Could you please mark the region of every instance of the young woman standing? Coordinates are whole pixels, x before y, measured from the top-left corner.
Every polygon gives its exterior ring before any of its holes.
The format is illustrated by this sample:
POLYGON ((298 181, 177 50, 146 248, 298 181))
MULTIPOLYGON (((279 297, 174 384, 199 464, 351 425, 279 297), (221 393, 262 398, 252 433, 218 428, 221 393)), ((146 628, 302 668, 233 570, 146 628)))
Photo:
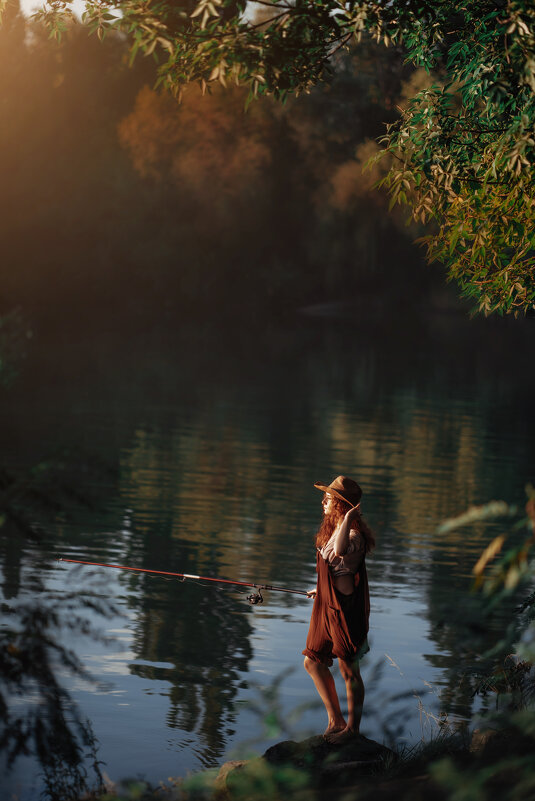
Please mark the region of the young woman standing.
POLYGON ((360 513, 361 488, 354 480, 339 475, 330 485, 316 483, 315 487, 323 491, 323 520, 315 540, 317 551, 317 587, 309 592, 314 601, 306 644, 304 666, 311 676, 327 711, 328 725, 324 735, 330 742, 342 741, 358 733, 364 698, 364 687, 359 668, 359 659, 369 650, 367 639, 370 606, 365 557, 375 546, 375 539, 360 513), (348 712, 346 721, 342 715, 333 677, 329 669, 334 658, 338 658, 341 673, 346 685, 348 712))

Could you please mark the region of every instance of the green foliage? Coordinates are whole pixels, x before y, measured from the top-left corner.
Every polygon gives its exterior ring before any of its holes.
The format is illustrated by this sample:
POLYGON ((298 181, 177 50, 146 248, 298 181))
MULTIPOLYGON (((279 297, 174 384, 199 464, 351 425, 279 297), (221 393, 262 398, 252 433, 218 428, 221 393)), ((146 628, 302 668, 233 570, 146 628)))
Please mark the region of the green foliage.
MULTIPOLYGON (((449 801, 490 801, 495 798, 511 801, 522 801, 535 795, 535 760, 533 753, 535 726, 534 704, 535 698, 535 683, 533 673, 535 629, 529 617, 520 618, 520 635, 517 627, 515 653, 509 654, 493 672, 480 679, 474 691, 481 696, 495 694, 497 698, 496 708, 502 711, 491 720, 492 728, 485 733, 486 743, 473 759, 460 761, 450 757, 441 758, 429 767, 431 776, 441 787, 449 801)), ((440 532, 447 533, 464 525, 501 517, 518 518, 513 528, 516 540, 519 531, 526 530, 528 534, 523 541, 511 547, 498 559, 507 540, 503 534, 495 538, 484 551, 474 568, 475 588, 481 588, 492 605, 533 576, 533 565, 530 561, 531 551, 535 542, 535 489, 529 485, 526 489, 528 499, 523 516, 516 507, 500 502, 491 502, 485 506, 474 508, 443 525, 440 532)), ((534 592, 515 611, 521 616, 535 605, 534 592)))
POLYGON ((500 698, 505 699, 509 708, 514 710, 525 709, 533 705, 535 698, 535 683, 531 674, 532 666, 530 662, 518 658, 513 654, 509 654, 504 660, 502 665, 492 674, 483 676, 476 687, 475 694, 484 697, 494 693, 497 698, 497 704, 500 698))
MULTIPOLYGON (((273 765, 261 758, 257 758, 248 762, 241 768, 233 772, 226 781, 232 793, 231 797, 237 801, 248 799, 264 799, 289 798, 293 793, 309 788, 311 777, 307 770, 287 765, 273 765)), ((304 797, 309 797, 309 792, 304 797)))
POLYGON ((471 769, 460 769, 450 757, 439 761, 432 766, 432 776, 446 790, 448 801, 489 801, 498 797, 504 801, 520 801, 529 798, 533 798, 533 791, 535 787, 535 760, 530 754, 517 757, 508 756, 491 764, 481 766, 477 765, 471 769))
MULTIPOLYGON (((492 615, 494 608, 533 577, 532 549, 535 543, 535 490, 530 484, 526 488, 527 500, 524 512, 517 507, 501 501, 493 501, 483 506, 473 507, 466 512, 442 524, 438 532, 444 535, 465 526, 505 518, 513 521, 509 537, 502 533, 495 537, 483 551, 472 571, 474 577, 473 588, 484 596, 486 608, 485 614, 492 615)), ((510 621, 500 640, 491 650, 481 656, 483 661, 499 657, 500 661, 489 673, 487 666, 475 685, 474 693, 484 697, 494 692, 510 711, 532 706, 535 698, 535 684, 532 673, 532 666, 535 661, 535 627, 533 619, 535 608, 535 593, 531 592, 525 600, 515 608, 510 621)))
MULTIPOLYGON (((417 41, 409 56, 420 59, 427 69, 436 71, 436 82, 413 97, 402 110, 401 120, 390 127, 382 141, 384 152, 395 156, 398 162, 383 181, 391 193, 393 203, 410 203, 413 218, 425 222, 435 221, 435 230, 420 239, 426 245, 428 258, 447 264, 449 277, 457 281, 464 295, 475 300, 480 311, 507 313, 535 308, 535 82, 535 10, 530 2, 486 2, 459 7, 455 22, 447 26, 447 17, 437 18, 439 37, 434 50, 417 41)), ((441 3, 451 11, 459 4, 441 3)))
MULTIPOLYGON (((131 60, 139 52, 155 58, 158 64, 157 84, 180 96, 185 83, 198 80, 204 91, 215 83, 248 85, 251 97, 270 93, 283 100, 290 94, 305 91, 328 75, 334 53, 360 41, 365 32, 386 45, 403 43, 409 61, 435 73, 435 83, 409 99, 398 122, 391 125, 382 141, 383 154, 397 159, 383 182, 392 194, 392 204, 409 204, 414 219, 434 225, 432 231, 422 238, 429 259, 443 262, 465 296, 473 299, 482 312, 516 313, 535 308, 535 138, 535 10, 530 0, 485 0, 464 5, 453 0, 383 3, 378 0, 359 0, 348 4, 335 0, 260 0, 254 6, 262 11, 256 16, 246 9, 243 0, 186 0, 179 4, 166 0, 148 6, 143 0, 99 0, 87 3, 84 20, 100 38, 117 29, 129 35, 131 60)), ((70 11, 67 0, 50 0, 38 15, 57 37, 61 36, 64 15, 70 11)))
MULTIPOLYGON (((484 551, 473 569, 475 588, 481 588, 487 596, 494 596, 501 591, 507 593, 513 591, 522 580, 532 575, 532 567, 529 561, 531 550, 535 544, 535 489, 529 484, 526 488, 527 500, 524 515, 517 508, 502 501, 493 501, 486 505, 472 508, 455 518, 446 521, 439 527, 439 533, 446 534, 460 527, 480 521, 504 517, 517 518, 514 527, 515 533, 525 529, 528 536, 519 544, 512 545, 498 561, 492 561, 501 552, 507 538, 502 534, 495 538, 484 551)), ((535 595, 532 602, 535 604, 535 595)))

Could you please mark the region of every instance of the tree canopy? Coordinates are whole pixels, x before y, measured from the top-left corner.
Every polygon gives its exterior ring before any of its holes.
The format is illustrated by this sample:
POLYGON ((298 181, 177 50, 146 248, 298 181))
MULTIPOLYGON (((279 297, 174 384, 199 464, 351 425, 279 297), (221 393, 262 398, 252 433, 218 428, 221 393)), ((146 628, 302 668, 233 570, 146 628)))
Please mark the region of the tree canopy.
MULTIPOLYGON (((158 60, 158 84, 179 96, 185 83, 198 80, 204 91, 215 83, 248 85, 251 97, 269 93, 282 100, 327 78, 337 51, 358 44, 367 35, 386 45, 403 45, 408 61, 429 71, 431 83, 406 100, 398 121, 388 126, 376 159, 387 159, 388 170, 382 181, 391 193, 391 204, 407 204, 413 218, 429 226, 423 239, 429 260, 439 260, 481 312, 521 313, 535 309, 535 11, 532 0, 407 0, 403 2, 380 0, 258 0, 253 4, 242 0, 88 0, 83 19, 100 38, 115 30, 129 38, 131 59, 141 52, 158 60)), ((69 0, 48 0, 37 16, 48 25, 53 35, 60 38, 72 13, 69 0)))

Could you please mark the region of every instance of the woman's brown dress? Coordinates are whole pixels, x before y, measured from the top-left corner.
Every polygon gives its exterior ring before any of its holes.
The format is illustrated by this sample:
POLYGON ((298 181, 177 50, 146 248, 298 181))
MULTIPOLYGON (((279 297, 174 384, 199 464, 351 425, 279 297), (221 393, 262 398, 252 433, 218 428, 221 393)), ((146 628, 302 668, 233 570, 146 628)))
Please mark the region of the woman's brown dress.
POLYGON ((317 662, 331 666, 334 658, 340 658, 350 662, 367 652, 367 635, 369 627, 370 601, 366 567, 364 558, 355 577, 355 591, 350 595, 344 595, 335 589, 329 570, 328 564, 318 550, 317 557, 317 571, 318 575, 317 588, 305 649, 302 653, 317 662))

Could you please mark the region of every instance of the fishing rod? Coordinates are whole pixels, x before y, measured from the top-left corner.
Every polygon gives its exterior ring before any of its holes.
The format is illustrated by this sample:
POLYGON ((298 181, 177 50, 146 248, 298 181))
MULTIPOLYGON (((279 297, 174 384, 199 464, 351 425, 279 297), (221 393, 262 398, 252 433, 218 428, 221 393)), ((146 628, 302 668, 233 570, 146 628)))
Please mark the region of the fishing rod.
POLYGON ((58 561, 61 562, 102 567, 163 576, 177 578, 183 581, 187 579, 200 581, 204 581, 244 587, 249 587, 257 589, 259 593, 252 593, 248 598, 249 603, 254 605, 263 603, 262 590, 269 590, 296 594, 309 597, 306 591, 264 584, 231 580, 222 578, 209 577, 190 574, 140 568, 122 565, 94 562, 58 557, 58 561))

